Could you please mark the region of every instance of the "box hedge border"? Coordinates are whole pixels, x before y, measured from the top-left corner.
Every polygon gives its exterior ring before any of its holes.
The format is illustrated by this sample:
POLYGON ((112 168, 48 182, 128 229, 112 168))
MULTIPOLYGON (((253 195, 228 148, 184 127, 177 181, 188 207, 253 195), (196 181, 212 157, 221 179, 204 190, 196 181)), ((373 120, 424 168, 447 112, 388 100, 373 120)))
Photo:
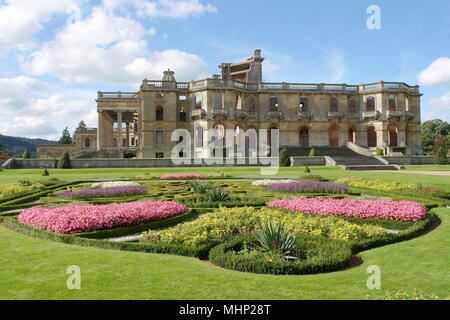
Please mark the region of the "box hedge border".
POLYGON ((254 242, 254 238, 250 237, 237 237, 232 240, 212 248, 209 254, 209 260, 214 264, 224 268, 239 271, 263 274, 289 275, 313 274, 337 271, 342 269, 349 265, 352 258, 352 253, 349 245, 341 241, 332 240, 322 237, 305 236, 303 237, 297 237, 297 244, 302 243, 313 246, 317 254, 310 259, 291 261, 270 261, 265 259, 236 254, 234 250, 240 250, 245 242, 254 242))

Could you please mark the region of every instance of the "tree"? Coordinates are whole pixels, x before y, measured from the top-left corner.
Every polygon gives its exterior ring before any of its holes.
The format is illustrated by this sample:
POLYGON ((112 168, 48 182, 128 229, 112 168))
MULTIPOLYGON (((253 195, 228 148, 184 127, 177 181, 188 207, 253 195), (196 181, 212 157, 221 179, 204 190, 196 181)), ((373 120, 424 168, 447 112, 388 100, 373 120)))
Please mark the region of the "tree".
POLYGON ((288 152, 286 148, 284 148, 280 151, 279 158, 279 165, 285 167, 291 166, 291 161, 288 152))
POLYGON ((304 170, 304 173, 310 173, 311 171, 307 165, 304 170))
POLYGON ((70 169, 71 167, 71 165, 70 156, 68 152, 64 152, 63 156, 62 157, 58 162, 58 168, 65 169, 70 169))
POLYGON ((448 163, 447 155, 448 153, 448 142, 446 137, 440 135, 436 137, 434 144, 433 152, 435 155, 435 163, 438 164, 443 165, 448 163))
POLYGON ((315 157, 316 155, 316 150, 313 148, 312 147, 309 153, 309 157, 315 157))
POLYGON ((49 176, 50 175, 47 169, 45 168, 42 174, 42 176, 49 176))
POLYGON ((68 129, 68 127, 67 127, 62 131, 62 135, 58 142, 60 144, 72 144, 73 142, 72 138, 68 129))
POLYGON ((31 156, 28 150, 25 150, 23 153, 22 158, 25 159, 30 159, 31 157, 31 156))
POLYGON ((422 125, 422 144, 424 151, 424 153, 428 154, 432 152, 437 136, 441 136, 446 137, 447 141, 447 145, 450 140, 450 124, 446 122, 439 119, 435 119, 433 120, 425 121, 422 125))

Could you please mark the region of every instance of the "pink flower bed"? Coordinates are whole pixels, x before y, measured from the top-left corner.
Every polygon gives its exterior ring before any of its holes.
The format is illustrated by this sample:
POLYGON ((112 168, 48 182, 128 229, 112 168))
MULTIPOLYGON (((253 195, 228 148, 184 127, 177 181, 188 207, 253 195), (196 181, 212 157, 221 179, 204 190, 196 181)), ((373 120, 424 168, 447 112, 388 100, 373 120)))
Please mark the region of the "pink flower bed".
POLYGON ((200 174, 168 174, 160 176, 162 177, 159 178, 163 180, 174 179, 204 179, 208 178, 208 176, 200 174))
POLYGON ((63 234, 71 234, 134 225, 175 216, 183 213, 187 211, 187 207, 176 202, 168 201, 151 201, 147 202, 143 202, 125 203, 110 205, 69 206, 50 208, 35 207, 22 211, 18 217, 18 222, 41 229, 63 234))
POLYGON ((329 215, 363 218, 370 218, 387 219, 403 221, 418 221, 426 216, 426 208, 422 205, 418 203, 410 201, 402 201, 398 202, 390 200, 378 200, 374 201, 364 200, 339 199, 319 198, 309 198, 301 197, 301 198, 290 200, 286 199, 282 200, 278 200, 267 203, 268 207, 273 207, 286 209, 290 211, 294 211, 312 214, 329 215))

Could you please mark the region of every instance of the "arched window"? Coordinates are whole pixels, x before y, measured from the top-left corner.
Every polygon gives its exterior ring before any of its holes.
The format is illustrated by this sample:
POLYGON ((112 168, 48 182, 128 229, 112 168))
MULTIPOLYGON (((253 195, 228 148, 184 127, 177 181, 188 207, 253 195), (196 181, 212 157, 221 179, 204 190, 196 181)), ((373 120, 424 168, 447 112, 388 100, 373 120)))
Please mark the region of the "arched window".
POLYGON ((309 147, 309 132, 308 128, 302 128, 300 131, 300 147, 309 147))
POLYGON ((388 107, 389 111, 396 111, 396 97, 393 95, 389 95, 388 100, 388 107))
POLYGON ((350 128, 348 134, 348 141, 354 143, 356 143, 356 131, 352 128, 350 128))
POLYGON ((241 96, 242 95, 238 94, 236 96, 236 110, 242 110, 242 103, 241 96))
POLYGON ((247 100, 247 105, 249 113, 250 112, 256 112, 256 100, 254 96, 250 96, 247 100))
POLYGON ((329 128, 329 146, 333 148, 338 148, 339 146, 339 128, 335 126, 333 126, 329 128))
POLYGON ((279 104, 278 103, 278 98, 275 96, 271 96, 270 99, 270 111, 278 111, 279 104))
POLYGON ((214 109, 219 110, 223 109, 222 108, 222 92, 218 91, 217 90, 214 94, 214 109))
POLYGON ((348 112, 351 113, 357 113, 356 104, 355 100, 353 99, 349 99, 348 102, 348 112))
POLYGON ((335 97, 331 97, 330 100, 330 112, 338 112, 338 99, 335 97))
POLYGON ((203 146, 203 128, 201 126, 197 126, 195 130, 195 147, 198 148, 202 148, 203 146))
POLYGON ((375 98, 373 96, 369 96, 367 99, 366 103, 367 107, 367 111, 375 111, 375 98))
POLYGON ((164 120, 164 116, 163 107, 160 105, 159 104, 156 108, 156 121, 162 121, 164 120))
POLYGON ((376 130, 374 126, 369 126, 367 129, 367 146, 370 147, 376 147, 377 145, 377 135, 376 130))
POLYGON ((197 109, 201 109, 202 107, 202 95, 201 93, 197 93, 195 96, 195 108, 197 109))
POLYGON ((88 137, 85 138, 85 143, 84 144, 86 148, 89 148, 91 144, 90 142, 90 138, 88 137))
POLYGON ((398 146, 397 131, 398 131, 396 126, 394 125, 389 125, 388 128, 388 142, 389 146, 394 147, 398 146))
POLYGON ((302 112, 308 111, 308 97, 300 97, 299 111, 302 112))

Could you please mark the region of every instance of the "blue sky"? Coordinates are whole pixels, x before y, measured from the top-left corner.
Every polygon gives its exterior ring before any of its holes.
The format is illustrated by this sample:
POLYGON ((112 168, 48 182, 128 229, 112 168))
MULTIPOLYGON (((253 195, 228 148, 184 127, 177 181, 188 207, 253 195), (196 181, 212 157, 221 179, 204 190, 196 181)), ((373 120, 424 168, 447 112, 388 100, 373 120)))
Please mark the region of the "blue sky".
POLYGON ((91 127, 96 125, 95 97, 98 90, 136 90, 142 78, 160 79, 163 69, 174 69, 178 81, 185 81, 205 77, 218 72, 217 65, 222 62, 235 61, 249 57, 255 48, 260 48, 265 59, 263 79, 268 82, 318 82, 355 84, 378 81, 397 81, 422 85, 422 119, 442 118, 450 121, 450 4, 449 0, 417 1, 367 1, 361 0, 331 1, 280 1, 276 2, 249 0, 90 0, 0 0, 0 30, 4 30, 0 36, 0 133, 5 134, 56 139, 67 124, 72 130, 80 119, 84 119, 91 127), (381 11, 381 29, 369 30, 366 24, 369 15, 366 11, 370 5, 377 5, 381 11))

